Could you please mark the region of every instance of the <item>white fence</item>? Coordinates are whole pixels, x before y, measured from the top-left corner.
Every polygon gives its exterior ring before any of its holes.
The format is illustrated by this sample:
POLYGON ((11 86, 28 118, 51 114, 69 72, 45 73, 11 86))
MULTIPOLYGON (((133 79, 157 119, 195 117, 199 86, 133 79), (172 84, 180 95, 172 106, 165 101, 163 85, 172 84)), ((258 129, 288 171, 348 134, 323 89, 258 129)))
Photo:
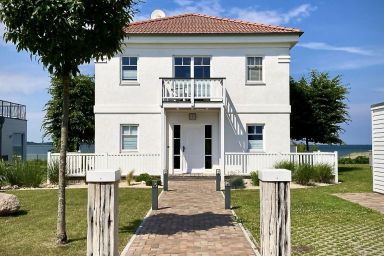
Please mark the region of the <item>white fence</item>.
POLYGON ((318 164, 327 164, 333 168, 333 173, 335 176, 335 182, 338 182, 338 157, 337 152, 316 152, 312 153, 225 153, 225 174, 248 174, 253 171, 258 171, 263 169, 267 169, 274 168, 274 164, 284 161, 288 161, 292 162, 296 164, 309 164, 313 165, 318 164))
MULTIPOLYGON (((67 177, 85 177, 86 172, 96 169, 103 169, 107 168, 112 169, 120 169, 123 176, 124 176, 130 171, 135 169, 135 175, 146 172, 152 175, 160 175, 161 169, 160 154, 154 153, 143 154, 135 153, 121 153, 115 154, 107 153, 103 154, 93 153, 67 153, 67 177)), ((57 153, 48 153, 48 164, 55 162, 60 160, 60 155, 57 153)))

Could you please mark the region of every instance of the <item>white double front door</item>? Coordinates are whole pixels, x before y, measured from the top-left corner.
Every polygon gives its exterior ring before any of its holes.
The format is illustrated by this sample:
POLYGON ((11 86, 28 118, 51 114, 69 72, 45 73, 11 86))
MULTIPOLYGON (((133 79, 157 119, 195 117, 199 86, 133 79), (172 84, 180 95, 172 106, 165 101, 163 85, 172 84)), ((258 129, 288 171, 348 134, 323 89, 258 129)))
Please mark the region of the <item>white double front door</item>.
POLYGON ((181 125, 181 138, 180 149, 181 153, 180 162, 181 172, 186 173, 197 173, 205 171, 205 163, 204 158, 205 154, 204 152, 205 138, 205 134, 204 125, 181 125))

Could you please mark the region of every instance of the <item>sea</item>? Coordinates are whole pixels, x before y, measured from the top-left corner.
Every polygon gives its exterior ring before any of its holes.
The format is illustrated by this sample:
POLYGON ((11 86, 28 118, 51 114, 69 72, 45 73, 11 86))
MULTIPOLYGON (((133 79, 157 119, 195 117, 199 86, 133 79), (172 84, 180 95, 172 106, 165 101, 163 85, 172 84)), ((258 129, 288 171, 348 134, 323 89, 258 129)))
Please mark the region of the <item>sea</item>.
POLYGON ((372 150, 372 145, 316 145, 318 146, 320 151, 325 152, 333 152, 337 151, 339 157, 347 157, 351 154, 354 153, 367 152, 370 150, 372 150))

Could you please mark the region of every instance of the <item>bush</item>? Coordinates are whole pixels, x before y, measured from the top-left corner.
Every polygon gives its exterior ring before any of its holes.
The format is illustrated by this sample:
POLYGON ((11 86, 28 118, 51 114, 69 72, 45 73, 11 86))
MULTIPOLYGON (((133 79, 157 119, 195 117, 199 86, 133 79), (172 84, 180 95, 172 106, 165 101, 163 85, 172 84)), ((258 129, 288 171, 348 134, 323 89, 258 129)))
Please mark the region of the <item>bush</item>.
POLYGON ((252 171, 251 173, 250 171, 250 176, 252 185, 254 186, 258 186, 259 184, 258 172, 256 171, 252 171))
POLYGON ((296 168, 296 166, 293 162, 287 161, 283 161, 276 163, 274 166, 274 168, 279 169, 286 169, 291 171, 294 172, 296 168))
POLYGON ((161 179, 158 177, 151 176, 150 179, 145 182, 146 184, 146 186, 152 186, 152 182, 153 180, 157 180, 157 185, 160 186, 161 186, 161 179))
POLYGON ((151 176, 147 173, 143 173, 141 174, 135 178, 135 181, 138 182, 142 182, 142 181, 146 182, 147 180, 151 180, 151 176))
POLYGON ((369 158, 364 156, 359 156, 353 159, 348 157, 342 158, 341 158, 338 160, 339 164, 368 164, 369 162, 369 158))
POLYGON ((309 185, 310 183, 310 182, 314 176, 314 169, 311 165, 307 164, 301 164, 303 165, 298 165, 295 170, 293 176, 293 180, 297 183, 303 185, 309 185))
POLYGON ((238 189, 242 189, 246 186, 244 186, 244 182, 243 177, 239 176, 234 176, 230 178, 230 182, 231 188, 238 189))
POLYGON ((16 185, 20 187, 37 187, 42 184, 46 177, 46 170, 41 166, 35 163, 30 163, 26 161, 18 160, 14 160, 5 170, 5 174, 4 174, 6 182, 12 185, 16 185))
POLYGON ((134 170, 132 170, 129 172, 128 173, 126 177, 127 185, 130 186, 131 186, 131 184, 133 180, 133 178, 134 170))
POLYGON ((2 160, 0 160, 0 188, 7 183, 5 173, 6 172, 7 164, 2 160))
POLYGON ((50 183, 53 184, 58 184, 59 178, 59 161, 52 161, 48 166, 47 173, 47 177, 50 183))
POLYGON ((318 164, 313 167, 314 171, 314 179, 316 182, 327 183, 331 183, 333 179, 332 167, 326 164, 318 164))

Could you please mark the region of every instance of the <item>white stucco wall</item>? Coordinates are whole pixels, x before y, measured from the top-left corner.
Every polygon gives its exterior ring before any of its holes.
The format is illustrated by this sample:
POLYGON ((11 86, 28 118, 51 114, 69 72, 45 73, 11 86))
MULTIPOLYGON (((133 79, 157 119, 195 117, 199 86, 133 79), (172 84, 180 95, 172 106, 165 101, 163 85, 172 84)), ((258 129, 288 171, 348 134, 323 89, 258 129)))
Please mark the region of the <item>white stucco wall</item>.
POLYGON ((27 128, 27 122, 28 121, 24 120, 5 118, 5 121, 3 125, 2 132, 2 155, 4 155, 8 156, 8 159, 11 160, 13 155, 13 137, 14 133, 19 133, 24 134, 23 149, 23 157, 25 160, 26 156, 26 150, 27 128))
MULTIPOLYGON (((256 38, 244 37, 233 37, 224 39, 219 37, 205 37, 201 39, 176 37, 160 38, 144 38, 132 36, 127 41, 126 47, 122 54, 105 62, 96 63, 95 68, 96 86, 95 113, 96 117, 95 146, 96 152, 120 152, 120 124, 135 123, 139 124, 139 153, 161 153, 161 147, 161 77, 173 77, 173 56, 211 56, 211 77, 226 77, 224 81, 230 108, 230 118, 225 120, 225 152, 247 152, 246 124, 264 124, 264 152, 290 152, 289 121, 290 108, 289 101, 289 75, 290 49, 297 40, 297 36, 265 37, 256 38), (246 56, 263 56, 263 84, 252 85, 246 84, 246 56), (121 56, 138 56, 138 83, 122 83, 120 79, 120 66, 121 56), (238 123, 234 125, 230 120, 233 116, 234 112, 238 123)), ((166 110, 168 114, 168 123, 178 119, 186 121, 187 115, 166 110)), ((214 114, 217 118, 205 120, 219 124, 218 114, 214 114)), ((194 112, 207 110, 189 110, 194 112)), ((202 126, 205 119, 200 119, 202 126)), ((207 113, 208 118, 213 113, 207 113)))

